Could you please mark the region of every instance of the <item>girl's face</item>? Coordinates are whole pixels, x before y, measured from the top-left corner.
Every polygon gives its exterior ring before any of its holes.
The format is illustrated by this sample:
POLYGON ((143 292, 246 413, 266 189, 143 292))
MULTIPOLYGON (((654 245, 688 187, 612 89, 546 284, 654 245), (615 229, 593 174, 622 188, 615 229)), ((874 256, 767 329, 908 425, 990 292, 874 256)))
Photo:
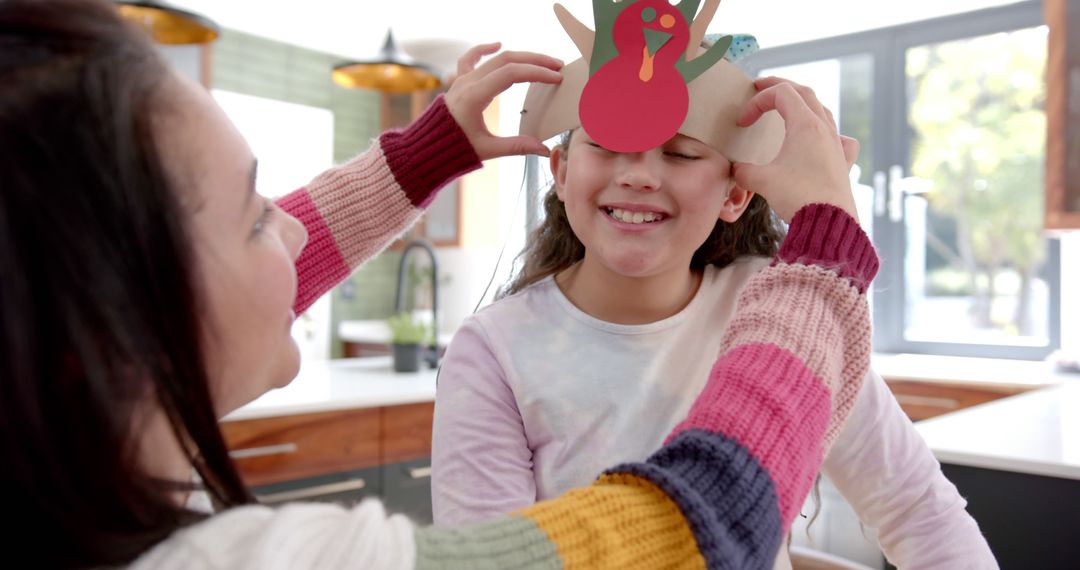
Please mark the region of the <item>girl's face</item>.
POLYGON ((582 128, 572 133, 567 149, 554 148, 551 159, 557 194, 564 204, 571 227, 586 249, 585 263, 599 263, 612 272, 629 277, 650 277, 673 271, 686 272, 695 251, 705 241, 719 219, 729 223, 736 221, 753 195, 736 187, 731 179, 731 163, 713 148, 693 138, 678 134, 662 146, 640 153, 617 153, 606 150, 590 139, 582 128))
POLYGON ((297 285, 295 262, 308 237, 302 224, 255 192, 256 162, 246 142, 205 89, 185 79, 176 78, 172 108, 155 127, 167 164, 169 178, 190 215, 189 234, 193 237, 204 326, 204 345, 215 410, 220 417, 259 396, 271 388, 284 386, 299 372, 299 351, 290 333, 297 285))

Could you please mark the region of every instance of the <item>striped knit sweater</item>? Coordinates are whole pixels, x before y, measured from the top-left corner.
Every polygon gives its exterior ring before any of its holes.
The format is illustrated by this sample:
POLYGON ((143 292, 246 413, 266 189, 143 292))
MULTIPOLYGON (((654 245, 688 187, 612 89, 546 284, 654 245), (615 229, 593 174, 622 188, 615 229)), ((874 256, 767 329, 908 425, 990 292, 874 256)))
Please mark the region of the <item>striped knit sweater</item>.
MULTIPOLYGON (((822 461, 825 435, 837 430, 851 408, 869 364, 870 334, 865 289, 877 270, 877 255, 855 221, 836 207, 811 204, 798 212, 775 262, 747 283, 706 388, 663 446, 646 461, 610 468, 590 486, 487 523, 461 528, 414 528, 398 515, 387 518, 378 504, 370 500, 350 510, 326 504, 292 505, 276 510, 257 505, 234 509, 177 533, 135 562, 135 567, 384 568, 770 568, 782 539, 803 502, 822 461)), ((412 127, 384 134, 366 154, 317 178, 313 183, 278 202, 306 225, 311 240, 298 261, 300 289, 296 307, 298 313, 411 224, 444 182, 480 165, 467 140, 439 99, 412 127)))

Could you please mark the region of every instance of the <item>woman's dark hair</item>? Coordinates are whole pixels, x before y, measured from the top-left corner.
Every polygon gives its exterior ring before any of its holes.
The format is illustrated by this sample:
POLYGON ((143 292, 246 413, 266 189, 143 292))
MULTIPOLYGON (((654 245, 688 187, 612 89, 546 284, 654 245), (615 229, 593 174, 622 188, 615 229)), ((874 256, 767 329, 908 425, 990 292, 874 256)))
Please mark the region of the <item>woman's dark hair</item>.
POLYGON ((28 562, 16 567, 82 567, 125 564, 179 528, 205 517, 177 503, 177 493, 191 482, 157 480, 140 466, 135 435, 149 405, 158 401, 212 498, 225 507, 252 501, 230 460, 215 417, 200 340, 199 307, 192 250, 185 226, 187 217, 166 179, 152 126, 155 113, 163 113, 169 71, 141 31, 124 24, 111 4, 96 0, 0 0, 0 347, 0 484, 9 497, 5 514, 14 527, 6 557, 28 562))
MULTIPOLYGON (((709 236, 695 252, 691 261, 691 269, 700 270, 707 265, 724 267, 743 255, 772 257, 776 254, 786 230, 761 196, 755 194, 746 209, 736 222, 728 223, 718 220, 709 236)), ((513 294, 550 275, 557 274, 583 258, 586 250, 570 226, 563 203, 551 187, 544 198, 544 221, 529 235, 525 248, 518 257, 524 259, 522 268, 500 292, 499 297, 513 294)), ((572 131, 564 134, 559 144, 565 158, 568 153, 572 131)))

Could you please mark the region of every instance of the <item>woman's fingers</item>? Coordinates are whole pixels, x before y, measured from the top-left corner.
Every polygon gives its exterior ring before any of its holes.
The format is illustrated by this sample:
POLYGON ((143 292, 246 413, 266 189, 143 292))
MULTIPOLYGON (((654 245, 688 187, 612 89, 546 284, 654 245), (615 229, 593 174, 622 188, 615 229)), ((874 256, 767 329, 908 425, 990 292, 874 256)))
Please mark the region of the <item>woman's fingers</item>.
POLYGON ((812 121, 820 118, 810 107, 804 99, 791 84, 782 82, 763 89, 753 96, 747 104, 737 124, 743 127, 749 126, 755 122, 764 114, 775 109, 784 120, 786 127, 790 130, 791 126, 790 122, 803 122, 812 121))
POLYGON ((523 64, 541 67, 556 71, 560 70, 564 65, 562 61, 552 57, 537 53, 520 51, 504 51, 486 61, 474 70, 471 75, 478 80, 500 69, 513 64, 523 64))
POLYGON ((533 64, 523 63, 511 63, 494 70, 475 82, 475 89, 478 95, 488 96, 488 102, 514 84, 527 82, 558 83, 562 77, 561 72, 533 64))
POLYGON ((811 88, 789 80, 777 77, 767 77, 755 80, 754 85, 758 90, 762 90, 782 84, 790 85, 800 96, 809 108, 818 116, 834 127, 834 130, 837 130, 835 121, 831 112, 821 103, 816 94, 811 88))
POLYGON ((484 154, 491 158, 506 156, 526 155, 533 154, 548 157, 551 151, 537 138, 525 135, 507 137, 498 137, 492 136, 483 143, 484 154))
POLYGON ((480 58, 493 52, 500 44, 485 44, 472 49, 459 59, 459 75, 445 95, 447 108, 465 133, 481 160, 502 156, 521 154, 548 154, 548 149, 533 137, 497 137, 491 134, 484 122, 483 112, 497 96, 515 84, 531 82, 558 83, 563 78, 559 70, 564 66, 560 60, 537 53, 512 51, 503 52, 478 65, 480 58))
POLYGON ((491 42, 493 43, 480 44, 471 48, 458 60, 457 75, 461 76, 472 71, 483 57, 497 52, 501 47, 501 42, 491 42))
POLYGON ((785 80, 767 78, 756 83, 761 89, 747 104, 738 124, 747 127, 769 111, 777 111, 784 120, 784 140, 776 157, 767 165, 735 163, 733 174, 736 183, 748 190, 763 195, 779 216, 788 221, 798 209, 809 203, 822 202, 836 205, 855 215, 854 203, 850 193, 849 172, 858 155, 859 145, 856 140, 838 135, 832 115, 823 107, 810 89, 785 80))
POLYGON ((455 83, 458 78, 472 71, 482 58, 487 55, 497 52, 501 46, 501 42, 491 42, 493 43, 481 44, 472 47, 468 50, 458 59, 456 71, 446 78, 443 83, 446 88, 450 88, 455 83))
MULTIPOLYGON (((812 90, 806 87, 784 79, 775 77, 769 77, 755 81, 755 85, 767 91, 773 90, 756 101, 751 100, 751 108, 747 110, 742 119, 740 125, 752 123, 766 111, 776 109, 786 121, 789 117, 801 116, 802 108, 791 96, 791 92, 781 93, 787 89, 778 86, 786 85, 792 88, 809 110, 827 123, 831 130, 836 130, 836 124, 833 113, 822 105, 812 90)), ((842 135, 838 135, 849 169, 854 165, 860 150, 860 143, 855 139, 842 135)))
POLYGON ((482 112, 496 96, 515 84, 529 82, 558 83, 562 77, 561 73, 548 68, 530 64, 512 63, 492 71, 472 85, 480 113, 479 122, 471 126, 478 135, 471 139, 478 154, 484 159, 510 155, 535 154, 546 156, 550 153, 537 138, 528 136, 508 137, 497 137, 491 134, 483 123, 482 112))

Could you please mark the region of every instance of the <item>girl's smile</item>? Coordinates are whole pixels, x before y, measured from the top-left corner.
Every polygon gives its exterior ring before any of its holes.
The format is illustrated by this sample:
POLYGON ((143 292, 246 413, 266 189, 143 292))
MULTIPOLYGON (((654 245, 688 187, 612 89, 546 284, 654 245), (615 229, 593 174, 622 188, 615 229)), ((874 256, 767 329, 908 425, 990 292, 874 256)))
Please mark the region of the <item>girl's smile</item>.
POLYGON ((600 205, 600 210, 616 228, 623 231, 632 232, 643 232, 656 229, 671 219, 671 215, 663 209, 643 204, 627 203, 622 202, 618 203, 600 205))

